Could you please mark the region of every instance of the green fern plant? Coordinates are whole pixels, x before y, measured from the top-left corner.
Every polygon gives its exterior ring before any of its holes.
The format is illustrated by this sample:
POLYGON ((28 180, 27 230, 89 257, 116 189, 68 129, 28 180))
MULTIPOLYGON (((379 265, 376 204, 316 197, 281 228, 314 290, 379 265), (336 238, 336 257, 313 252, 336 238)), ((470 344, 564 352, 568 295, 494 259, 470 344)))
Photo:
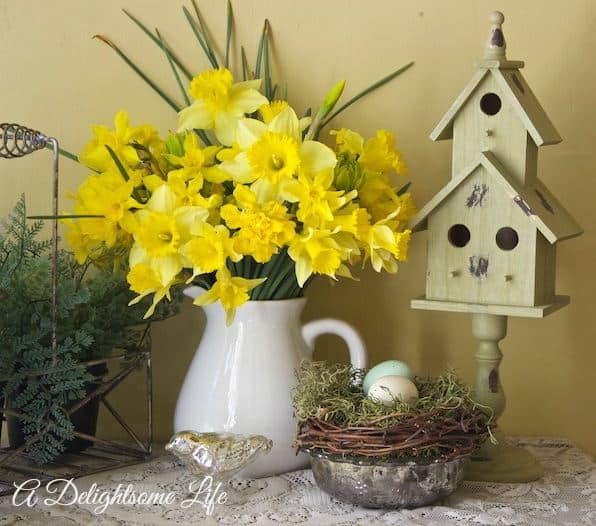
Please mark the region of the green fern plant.
POLYGON ((85 383, 93 378, 81 362, 106 356, 116 348, 129 352, 136 351, 143 342, 131 339, 131 327, 141 326, 144 341, 151 321, 176 313, 177 302, 161 307, 152 320, 142 320, 147 304, 128 308, 127 304, 133 297, 126 284, 124 271, 116 272, 78 265, 70 253, 61 250, 58 260, 58 314, 57 347, 54 353, 51 344, 52 321, 51 310, 51 273, 50 242, 37 240, 43 226, 43 221, 28 222, 25 200, 23 195, 0 228, 0 353, 0 396, 11 409, 22 414, 23 432, 28 443, 26 452, 36 463, 45 464, 63 452, 65 443, 73 438, 74 429, 65 408, 85 396, 85 383))

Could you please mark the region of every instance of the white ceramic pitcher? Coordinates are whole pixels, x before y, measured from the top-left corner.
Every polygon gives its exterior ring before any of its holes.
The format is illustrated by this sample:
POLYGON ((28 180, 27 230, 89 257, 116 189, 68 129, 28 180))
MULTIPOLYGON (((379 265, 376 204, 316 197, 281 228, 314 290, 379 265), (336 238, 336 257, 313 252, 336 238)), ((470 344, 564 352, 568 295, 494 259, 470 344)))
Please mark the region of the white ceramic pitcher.
MULTIPOLYGON (((175 431, 190 430, 202 432, 216 431, 243 434, 262 434, 273 441, 273 450, 247 468, 243 475, 251 477, 264 477, 303 468, 309 464, 306 454, 297 454, 291 446, 296 434, 296 426, 291 401, 292 391, 296 384, 295 372, 302 359, 311 357, 315 339, 322 333, 335 333, 345 340, 348 346, 352 365, 357 368, 366 368, 366 351, 360 336, 349 324, 338 320, 324 319, 310 322, 302 326, 299 318, 305 303, 305 298, 275 301, 250 301, 238 308, 232 325, 226 327, 224 311, 219 303, 205 306, 207 324, 202 339, 185 378, 177 403, 174 425, 175 431)), ((189 287, 184 294, 194 299, 204 291, 198 287, 189 287)))

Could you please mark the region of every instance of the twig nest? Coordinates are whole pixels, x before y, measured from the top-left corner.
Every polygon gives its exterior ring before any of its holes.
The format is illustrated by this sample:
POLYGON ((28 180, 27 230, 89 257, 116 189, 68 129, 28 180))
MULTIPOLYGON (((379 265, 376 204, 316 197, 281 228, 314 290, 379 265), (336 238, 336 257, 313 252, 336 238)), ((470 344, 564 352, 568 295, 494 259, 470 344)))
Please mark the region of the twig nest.
POLYGON ((412 380, 414 379, 414 375, 409 366, 405 363, 399 360, 389 360, 380 363, 370 369, 367 373, 364 378, 362 387, 365 393, 367 393, 374 382, 385 376, 401 376, 412 380))
POLYGON ((418 389, 414 383, 410 379, 403 376, 393 375, 388 375, 380 378, 371 385, 368 391, 368 397, 372 400, 387 405, 392 405, 397 399, 411 405, 415 404, 419 397, 418 389))

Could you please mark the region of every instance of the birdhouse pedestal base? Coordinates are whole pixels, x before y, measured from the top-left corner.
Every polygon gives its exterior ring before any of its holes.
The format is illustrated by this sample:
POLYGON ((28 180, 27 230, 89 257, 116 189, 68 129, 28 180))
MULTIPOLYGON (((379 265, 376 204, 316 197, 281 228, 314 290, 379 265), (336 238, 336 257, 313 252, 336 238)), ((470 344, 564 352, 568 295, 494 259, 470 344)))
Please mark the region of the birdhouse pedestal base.
POLYGON ((541 478, 544 473, 543 467, 537 459, 525 448, 508 444, 503 433, 499 430, 495 430, 493 434, 498 444, 492 444, 489 439, 472 458, 466 469, 465 480, 488 482, 507 483, 525 483, 535 481, 541 478))
POLYGON ((506 401, 500 378, 499 367, 503 357, 499 342, 506 336, 508 316, 521 316, 541 318, 569 304, 569 296, 556 296, 555 302, 545 306, 526 307, 472 304, 430 300, 422 297, 412 300, 411 305, 413 309, 434 310, 457 312, 467 312, 472 314, 472 332, 478 343, 475 355, 477 367, 477 373, 474 396, 479 403, 492 409, 493 413, 492 429, 498 444, 492 444, 489 439, 473 457, 467 472, 467 480, 517 483, 535 481, 543 475, 543 469, 536 459, 525 449, 507 444, 503 434, 497 427, 499 418, 505 409, 506 401))
POLYGON ((500 378, 499 368, 503 355, 498 343, 506 336, 508 316, 483 313, 472 313, 472 332, 478 343, 475 355, 477 366, 477 375, 474 396, 479 403, 492 409, 493 415, 492 428, 497 444, 487 440, 480 450, 473 455, 466 474, 467 480, 517 483, 535 481, 543 475, 543 469, 536 459, 526 450, 506 443, 504 435, 497 427, 499 418, 505 409, 506 401, 500 378))

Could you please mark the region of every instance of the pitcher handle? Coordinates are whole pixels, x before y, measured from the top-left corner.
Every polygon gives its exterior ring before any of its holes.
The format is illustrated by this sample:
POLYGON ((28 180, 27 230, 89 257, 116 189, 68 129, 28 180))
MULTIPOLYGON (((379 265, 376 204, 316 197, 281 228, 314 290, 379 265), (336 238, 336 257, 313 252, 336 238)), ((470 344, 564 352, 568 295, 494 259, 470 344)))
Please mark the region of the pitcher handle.
POLYGON ((346 343, 348 347, 352 367, 360 369, 366 368, 367 362, 367 353, 363 342, 358 332, 351 326, 347 323, 336 319, 329 318, 312 321, 304 325, 302 329, 302 334, 305 341, 311 352, 314 351, 314 344, 317 337, 322 334, 334 334, 340 336, 346 343))

